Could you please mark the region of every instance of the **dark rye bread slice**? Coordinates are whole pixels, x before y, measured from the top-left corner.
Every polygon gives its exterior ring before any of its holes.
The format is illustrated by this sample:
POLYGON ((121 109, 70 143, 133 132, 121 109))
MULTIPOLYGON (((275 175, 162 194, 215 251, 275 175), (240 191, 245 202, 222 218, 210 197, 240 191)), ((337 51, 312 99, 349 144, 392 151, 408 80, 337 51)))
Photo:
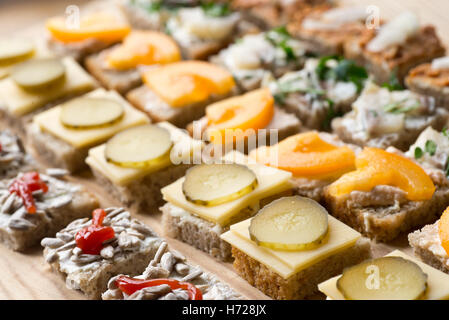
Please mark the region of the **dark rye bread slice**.
POLYGON ((51 134, 42 130, 37 123, 29 123, 26 127, 27 135, 27 139, 30 144, 35 150, 39 157, 41 159, 51 166, 65 169, 71 173, 76 173, 88 168, 85 162, 90 147, 77 148, 63 140, 58 138, 51 134))
MULTIPOLYGON (((16 196, 11 208, 9 198, 1 197, 0 206, 0 242, 9 248, 16 251, 23 251, 38 244, 42 238, 53 236, 62 228, 72 221, 80 218, 89 217, 94 209, 98 208, 99 204, 97 199, 83 187, 79 186, 41 174, 41 178, 47 185, 49 189, 46 193, 41 196, 34 196, 37 208, 36 213, 32 214, 27 213, 20 199, 16 196)), ((5 193, 9 180, 3 180, 0 184, 0 193, 5 193)))
POLYGON ((358 206, 356 199, 352 199, 348 196, 334 197, 325 192, 325 201, 330 214, 338 219, 371 239, 381 242, 388 242, 394 239, 402 233, 407 232, 435 221, 449 204, 449 188, 445 185, 437 188, 431 199, 423 201, 410 201, 400 204, 381 206, 358 206))
POLYGON ((178 127, 183 128, 189 123, 204 116, 206 107, 210 104, 229 97, 235 94, 236 89, 224 95, 211 95, 207 100, 180 107, 172 107, 160 98, 158 95, 145 85, 139 87, 130 91, 126 96, 130 103, 140 110, 144 112, 155 122, 167 121, 178 127))
POLYGON ((250 284, 272 298, 278 300, 293 300, 306 298, 318 293, 318 284, 339 274, 346 268, 359 263, 371 257, 371 251, 369 239, 364 238, 360 238, 355 245, 321 260, 286 279, 283 278, 263 264, 252 258, 242 251, 232 246, 232 255, 234 259, 233 267, 241 277, 245 279, 250 284))
POLYGON ((409 245, 413 248, 414 254, 427 264, 437 269, 449 274, 449 257, 442 246, 439 238, 438 229, 438 221, 433 224, 424 226, 421 230, 417 230, 412 233, 408 234, 409 245), (438 250, 438 254, 435 253, 435 250, 438 250))

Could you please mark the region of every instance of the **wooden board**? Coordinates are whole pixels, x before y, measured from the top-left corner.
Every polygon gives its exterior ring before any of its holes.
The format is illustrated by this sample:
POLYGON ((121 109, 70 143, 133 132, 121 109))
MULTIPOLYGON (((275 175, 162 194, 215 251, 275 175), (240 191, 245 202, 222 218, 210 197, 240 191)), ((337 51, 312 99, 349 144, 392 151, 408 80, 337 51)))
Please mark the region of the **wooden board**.
MULTIPOLYGON (((25 253, 15 253, 0 245, 0 299, 85 299, 81 293, 67 289, 64 282, 59 277, 52 273, 42 257, 42 252, 41 248, 35 248, 25 253)), ((12 31, 12 27, 21 26, 31 26, 49 16, 64 13, 65 6, 71 4, 84 4, 88 1, 72 1, 68 0, 51 1, 47 0, 39 1, 39 6, 35 6, 37 1, 9 0, 0 2, 0 35, 7 35, 12 31)), ((444 15, 449 12, 449 1, 443 0, 424 1, 420 0, 341 0, 345 5, 354 3, 379 6, 381 17, 387 19, 407 9, 418 13, 423 22, 428 23, 430 22, 437 26, 439 35, 449 44, 449 33, 444 33, 445 30, 449 30, 449 22, 444 15)), ((200 265, 204 270, 214 273, 222 280, 230 285, 248 299, 269 299, 263 293, 252 287, 234 272, 230 263, 223 263, 213 259, 206 254, 174 239, 167 239, 170 247, 179 251, 185 255, 191 263, 200 265)), ((83 177, 69 178, 74 181, 85 185, 98 196, 103 206, 118 205, 115 200, 110 198, 93 180, 88 172, 83 177)), ((411 254, 411 249, 408 247, 406 237, 402 236, 395 242, 388 245, 372 243, 374 257, 381 256, 395 249, 400 249, 407 253, 411 254)), ((143 221, 154 229, 158 234, 162 235, 160 222, 161 214, 147 215, 137 214, 132 212, 133 216, 143 221)))

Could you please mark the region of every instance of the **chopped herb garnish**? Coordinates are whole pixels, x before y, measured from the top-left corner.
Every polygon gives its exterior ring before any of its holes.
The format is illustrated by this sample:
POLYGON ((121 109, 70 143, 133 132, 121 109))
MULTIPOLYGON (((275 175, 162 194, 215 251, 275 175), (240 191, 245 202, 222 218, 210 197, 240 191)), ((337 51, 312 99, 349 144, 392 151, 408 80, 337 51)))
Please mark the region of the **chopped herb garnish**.
POLYGON ((327 56, 320 59, 318 64, 315 70, 320 80, 324 80, 333 79, 337 81, 351 82, 355 84, 359 93, 364 85, 364 81, 368 78, 368 74, 366 70, 362 67, 357 65, 353 60, 348 60, 338 56, 332 55, 334 56, 327 56), (336 60, 338 64, 334 67, 330 67, 327 62, 331 60, 336 60))
POLYGON ((445 167, 445 171, 446 177, 449 177, 449 156, 446 161, 445 167))
POLYGON ((217 3, 209 1, 207 2, 202 2, 201 6, 206 15, 208 15, 214 17, 223 17, 228 15, 232 12, 228 3, 217 3))
POLYGON ((326 116, 325 120, 323 121, 322 128, 323 130, 327 130, 330 129, 332 120, 337 117, 339 117, 343 115, 341 111, 339 111, 337 112, 334 107, 334 101, 333 101, 330 99, 326 99, 329 105, 326 116))
POLYGON ((400 82, 397 76, 397 71, 396 69, 391 73, 390 77, 389 82, 382 84, 382 87, 386 88, 390 91, 396 91, 405 90, 405 89, 400 82))
POLYGON ((442 133, 445 137, 449 138, 449 133, 447 128, 445 128, 447 127, 443 128, 442 133))
POLYGON ((280 93, 276 93, 273 95, 275 103, 279 105, 284 105, 285 103, 285 93, 279 92, 280 93))
POLYGON ((415 159, 419 159, 423 156, 424 152, 423 151, 420 147, 416 147, 414 151, 414 155, 415 159))
POLYGON ((427 140, 425 144, 425 151, 431 156, 435 155, 437 147, 437 144, 432 140, 427 140))
POLYGON ((279 27, 277 27, 270 30, 265 33, 265 37, 272 45, 280 48, 285 52, 287 60, 289 61, 294 60, 297 58, 293 49, 289 46, 288 42, 291 38, 291 37, 284 25, 279 27))
POLYGON ((408 106, 400 106, 403 105, 407 100, 408 99, 404 99, 399 101, 390 103, 384 106, 383 108, 385 112, 396 114, 407 113, 416 109, 420 106, 419 100, 415 102, 415 103, 408 106))

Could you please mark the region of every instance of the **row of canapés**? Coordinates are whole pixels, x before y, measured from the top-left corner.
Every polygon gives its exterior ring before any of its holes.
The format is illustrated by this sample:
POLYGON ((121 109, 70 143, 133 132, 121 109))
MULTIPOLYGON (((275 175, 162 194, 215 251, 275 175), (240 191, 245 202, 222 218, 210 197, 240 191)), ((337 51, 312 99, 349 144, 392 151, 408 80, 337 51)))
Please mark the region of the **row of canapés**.
MULTIPOLYGON (((250 283, 275 299, 300 299, 317 292, 318 284, 369 258, 370 242, 362 236, 385 242, 430 223, 436 223, 409 235, 414 251, 435 267, 447 272, 447 222, 435 222, 447 206, 449 139, 443 128, 448 120, 444 96, 449 67, 446 58, 433 60, 445 53, 431 27, 420 27, 415 15, 406 13, 377 29, 364 29, 365 12, 359 8, 328 8, 328 4, 299 6, 296 11, 314 13, 298 22, 293 17, 287 27, 296 35, 314 33, 311 39, 295 39, 282 27, 253 34, 261 23, 250 14, 255 8, 233 13, 226 4, 206 3, 176 10, 161 3, 133 2, 123 4, 129 10, 131 25, 138 25, 134 18, 163 17, 172 38, 157 31, 131 31, 128 22, 119 23, 121 14, 111 4, 81 15, 80 28, 69 28, 60 17, 47 21, 52 52, 41 53, 42 44, 13 39, 2 50, 4 80, 0 80, 1 120, 23 137, 50 164, 75 173, 89 166, 101 186, 127 207, 151 214, 162 205, 164 234, 181 240, 223 261, 233 260, 236 271, 250 283), (233 131, 232 146, 240 138, 249 144, 251 136, 234 133, 276 128, 280 143, 251 150, 249 156, 233 151, 221 156, 214 155, 215 164, 194 165, 198 152, 200 162, 209 146, 222 144, 227 130, 233 131), (320 51, 313 41, 335 39, 335 34, 345 34, 333 52, 320 51), (198 45, 212 45, 205 55, 213 54, 209 62, 194 60, 180 61, 181 57, 206 58, 190 51, 198 45), (338 53, 358 60, 360 64, 335 56, 313 59, 305 58, 311 53, 338 53), (409 68, 425 61, 433 61, 412 71, 405 81, 416 91, 402 90, 400 84, 409 68), (207 141, 196 140, 178 127, 195 131, 192 120, 198 124, 207 141), (431 97, 421 95, 414 81, 435 88, 431 97), (96 89, 98 83, 69 55, 73 54, 107 89, 96 89), (359 41, 361 58, 351 56, 349 41, 359 41), (390 77, 394 68, 396 80, 383 87, 374 84, 390 77), (229 46, 229 37, 240 37, 229 46), (333 134, 311 130, 333 130, 333 134)), ((1 198, 2 240, 13 249, 21 250, 43 239, 46 260, 67 279, 67 285, 97 299, 108 288, 103 298, 138 298, 143 299, 197 297, 198 290, 211 298, 238 298, 234 291, 208 274, 196 288, 187 284, 203 274, 199 269, 192 270, 180 256, 160 245, 162 240, 121 208, 94 211, 92 221, 86 218, 98 204, 86 190, 58 178, 66 173, 59 169, 40 174, 30 172, 35 165, 14 136, 4 131, 0 137, 1 198), (122 276, 109 281, 111 274, 141 275, 136 281, 122 276)), ((390 258, 369 261, 370 270, 380 270, 379 276, 365 274, 365 264, 344 271, 343 276, 319 286, 328 297, 354 299, 385 297, 402 299, 423 298, 447 298, 447 275, 397 252, 390 258), (364 290, 367 275, 373 285, 364 290), (414 290, 398 290, 404 283, 414 290)))

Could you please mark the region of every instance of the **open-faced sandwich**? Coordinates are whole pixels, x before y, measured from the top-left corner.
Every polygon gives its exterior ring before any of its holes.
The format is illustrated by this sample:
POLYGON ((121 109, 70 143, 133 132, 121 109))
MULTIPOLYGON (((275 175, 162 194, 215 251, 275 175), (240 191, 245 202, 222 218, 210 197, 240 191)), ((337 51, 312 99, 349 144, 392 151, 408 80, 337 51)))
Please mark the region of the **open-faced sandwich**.
POLYGON ((83 187, 60 179, 60 176, 64 174, 64 170, 56 169, 49 169, 45 175, 34 171, 17 174, 14 178, 2 180, 0 182, 0 242, 13 250, 21 251, 34 246, 43 238, 54 236, 56 232, 75 219, 86 217, 98 204, 97 199, 83 187))
POLYGON ((304 63, 307 50, 307 44, 291 37, 284 27, 279 27, 262 33, 247 35, 238 40, 227 48, 221 51, 215 56, 211 57, 210 61, 224 67, 230 71, 235 79, 241 91, 246 92, 260 87, 265 76, 271 75, 277 78, 289 71, 293 71, 302 67, 304 63))
POLYGON ((303 299, 318 292, 318 284, 340 273, 345 268, 361 262, 371 256, 370 243, 357 232, 331 216, 327 212, 323 207, 313 200, 297 196, 281 198, 263 207, 254 217, 232 225, 229 230, 220 237, 232 246, 232 254, 235 259, 233 265, 238 274, 252 285, 274 299, 284 300, 303 299))
POLYGON ((85 160, 91 147, 101 144, 118 132, 128 128, 148 123, 149 119, 146 115, 133 107, 115 91, 106 91, 103 87, 85 95, 68 101, 41 113, 34 117, 32 122, 27 129, 28 139, 43 159, 53 166, 64 168, 73 173, 86 168, 85 160))
POLYGON ((368 237, 375 240, 385 242, 392 240, 403 232, 408 232, 416 228, 435 221, 448 204, 447 182, 440 186, 435 184, 429 173, 425 171, 423 167, 407 157, 396 152, 391 152, 376 148, 366 148, 357 155, 355 160, 356 170, 345 174, 325 188, 325 200, 331 214, 368 237))
POLYGON ((300 121, 293 115, 286 112, 274 105, 274 98, 268 88, 264 88, 254 90, 242 95, 229 98, 212 104, 206 107, 206 116, 189 125, 188 129, 194 138, 210 141, 213 148, 221 149, 225 152, 230 149, 235 148, 242 152, 246 153, 256 146, 270 144, 277 141, 299 132, 301 125, 300 121))
POLYGON ((155 255, 163 241, 152 230, 137 219, 132 219, 129 212, 122 208, 109 207, 111 208, 90 210, 93 219, 85 218, 74 220, 64 228, 56 233, 56 237, 49 237, 42 239, 41 244, 44 248, 44 258, 54 271, 64 278, 68 288, 80 291, 91 299, 100 299, 103 292, 107 290, 108 282, 113 275, 124 274, 135 276, 141 274, 155 255))
POLYGON ((181 60, 181 53, 176 43, 168 36, 160 32, 134 30, 125 37, 121 43, 97 53, 87 57, 85 61, 86 67, 93 76, 98 79, 101 84, 107 88, 115 90, 122 94, 126 94, 129 91, 141 85, 142 81, 141 73, 149 68, 151 68, 181 60))
POLYGON ((71 57, 53 58, 32 59, 19 64, 12 69, 9 77, 0 80, 0 123, 7 126, 20 134, 24 135, 26 123, 30 121, 33 116, 40 112, 49 108, 57 103, 87 92, 95 88, 97 85, 94 79, 71 57))
POLYGON ((373 76, 376 82, 380 84, 389 82, 392 76, 397 78, 401 84, 410 69, 422 63, 427 62, 445 55, 445 49, 437 35, 434 27, 430 25, 421 26, 417 16, 413 13, 407 11, 401 14, 392 20, 386 23, 379 28, 364 28, 362 34, 358 37, 352 38, 345 43, 344 53, 347 58, 352 59, 364 66, 373 76))
POLYGON ((298 71, 289 72, 278 79, 272 79, 265 83, 270 89, 274 97, 277 106, 295 115, 300 119, 303 126, 308 129, 328 131, 331 129, 331 121, 336 117, 341 116, 351 110, 351 105, 357 98, 364 87, 368 75, 365 69, 357 65, 353 61, 337 56, 325 56, 319 59, 308 59, 303 69, 298 71))
POLYGON ((342 274, 319 284, 319 290, 326 295, 328 300, 449 300, 449 294, 448 288, 449 284, 449 276, 436 269, 409 256, 398 250, 396 250, 385 256, 365 261, 355 266, 345 269, 342 274))
POLYGON ((202 270, 199 266, 195 266, 188 263, 186 258, 177 251, 169 250, 166 242, 162 242, 159 247, 154 257, 141 275, 132 277, 121 274, 111 278, 108 283, 108 290, 102 294, 102 300, 230 300, 241 299, 241 296, 226 284, 222 282, 215 276, 202 270))
POLYGON ((420 133, 430 126, 438 130, 442 129, 448 121, 448 112, 443 108, 439 108, 432 97, 424 96, 408 90, 392 90, 384 87, 380 87, 370 81, 365 87, 358 99, 352 105, 352 111, 332 120, 331 126, 334 132, 344 141, 362 146, 367 146, 385 149, 390 146, 406 151, 412 143, 416 140, 420 133))
POLYGON ((238 152, 230 152, 223 157, 222 163, 200 164, 189 169, 184 177, 162 189, 163 199, 168 202, 160 209, 163 213, 163 228, 166 235, 180 240, 208 253, 217 259, 226 261, 231 259, 231 246, 221 239, 220 235, 228 230, 230 225, 252 216, 265 204, 272 200, 290 192, 291 186, 289 179, 292 173, 285 171, 257 164, 238 152))
POLYGON ((89 150, 89 155, 86 160, 98 182, 107 192, 124 205, 148 214, 157 212, 159 206, 163 204, 160 189, 182 177, 188 168, 195 162, 201 162, 202 142, 191 138, 187 133, 166 122, 161 122, 156 125, 148 124, 130 128, 115 135, 104 144, 89 150))
POLYGON ((235 94, 236 90, 236 86, 231 74, 225 69, 207 62, 190 60, 173 63, 145 71, 142 76, 144 84, 137 88, 130 91, 126 96, 129 101, 139 109, 147 113, 154 122, 167 121, 179 127, 184 127, 192 121, 198 119, 203 116, 207 105, 235 94))
POLYGON ((422 94, 431 96, 435 99, 436 105, 449 109, 449 56, 433 59, 432 62, 422 64, 412 69, 409 73, 405 80, 406 85, 411 90, 422 94))

